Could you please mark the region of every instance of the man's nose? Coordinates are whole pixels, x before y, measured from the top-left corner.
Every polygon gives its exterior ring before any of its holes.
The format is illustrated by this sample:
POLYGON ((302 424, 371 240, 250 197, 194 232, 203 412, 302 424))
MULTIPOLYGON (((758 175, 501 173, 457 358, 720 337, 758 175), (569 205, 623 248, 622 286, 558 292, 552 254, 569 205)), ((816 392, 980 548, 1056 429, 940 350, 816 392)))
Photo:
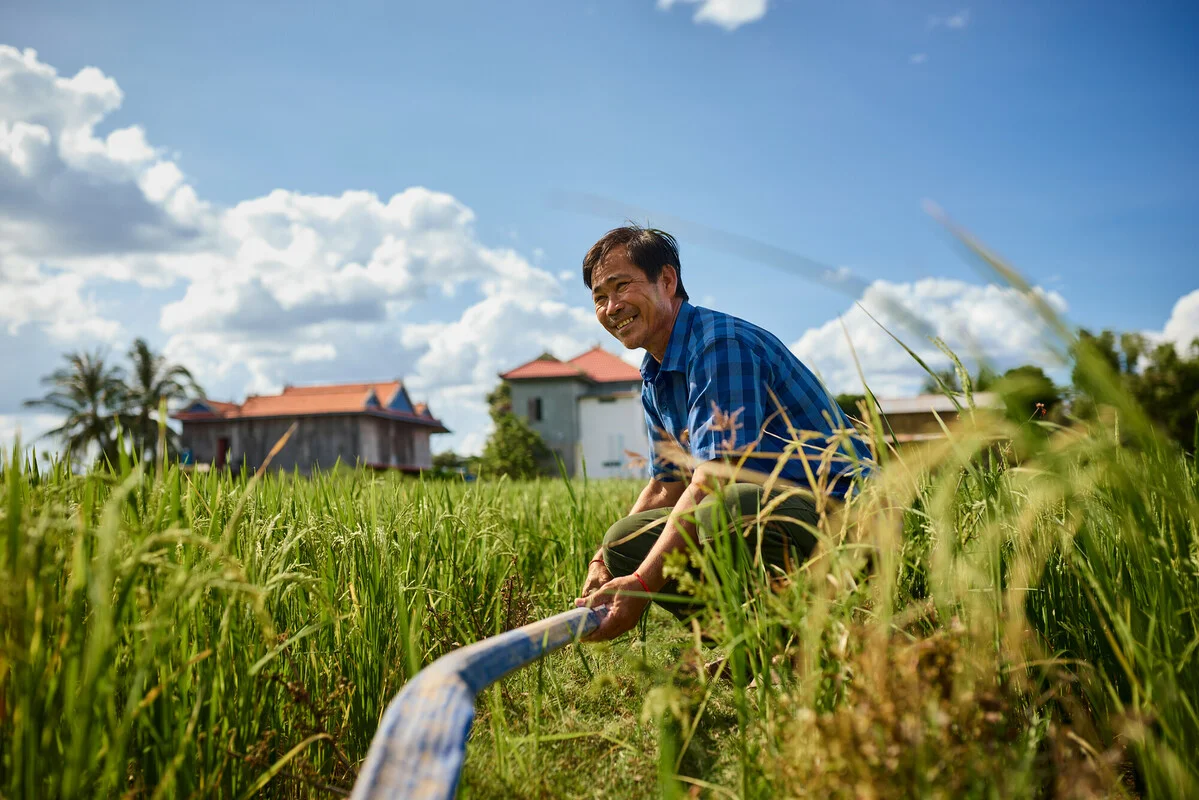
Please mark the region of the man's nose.
POLYGON ((605 312, 608 317, 616 317, 623 308, 624 304, 622 299, 614 298, 610 298, 607 302, 605 312))

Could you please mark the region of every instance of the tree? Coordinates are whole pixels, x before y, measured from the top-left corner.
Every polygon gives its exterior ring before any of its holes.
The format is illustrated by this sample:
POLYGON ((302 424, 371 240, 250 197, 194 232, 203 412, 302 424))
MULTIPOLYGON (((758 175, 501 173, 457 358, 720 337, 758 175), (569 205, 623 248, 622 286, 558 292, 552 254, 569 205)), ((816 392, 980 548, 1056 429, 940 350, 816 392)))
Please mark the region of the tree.
MULTIPOLYGON (((927 394, 941 394, 945 391, 937 381, 937 377, 952 393, 961 393, 963 389, 958 373, 954 367, 950 367, 940 370, 936 370, 925 378, 920 392, 927 394)), ((999 378, 989 366, 981 364, 975 376, 970 379, 972 393, 992 390, 999 378)))
POLYGON ((42 378, 42 384, 54 387, 44 397, 24 401, 26 407, 50 408, 67 415, 62 425, 45 434, 62 439, 69 453, 84 457, 92 445, 98 446, 100 456, 115 462, 117 449, 116 425, 118 421, 124 426, 130 421, 124 410, 126 403, 126 389, 121 368, 107 364, 103 353, 74 352, 66 355, 67 365, 42 378))
POLYGON ((434 470, 441 471, 454 471, 464 467, 465 459, 450 450, 432 455, 432 466, 434 470))
POLYGON ((1061 391, 1039 366, 1023 365, 1009 370, 999 379, 995 387, 1002 398, 1009 418, 1019 423, 1048 416, 1056 410, 1063 400, 1061 391))
POLYGON ((961 389, 956 371, 952 367, 941 370, 937 370, 926 377, 920 391, 925 394, 941 394, 945 391, 939 383, 937 379, 939 378, 944 387, 955 393, 961 391, 961 389))
POLYGON ((845 415, 855 418, 859 418, 860 411, 858 407, 859 402, 865 399, 865 394, 837 394, 834 399, 837 404, 845 415))
MULTIPOLYGON (((145 339, 136 338, 128 353, 132 368, 126 394, 127 410, 136 451, 144 456, 148 448, 154 453, 153 459, 157 460, 158 414, 161 403, 188 399, 193 396, 204 397, 204 392, 195 381, 189 370, 181 365, 168 363, 163 355, 153 352, 145 339)), ((177 435, 168 427, 166 432, 168 452, 177 451, 177 435)))
POLYGON ((511 390, 507 382, 503 381, 487 398, 494 429, 485 446, 479 462, 480 473, 490 476, 507 475, 514 478, 530 478, 542 473, 544 464, 550 455, 539 434, 530 427, 526 421, 512 413, 511 390))
POLYGON ((1168 435, 1189 451, 1196 447, 1196 415, 1199 411, 1199 338, 1183 351, 1169 342, 1152 346, 1143 335, 1135 333, 1115 333, 1107 329, 1096 335, 1082 329, 1072 351, 1075 359, 1072 375, 1074 397, 1071 414, 1080 419, 1093 418, 1097 405, 1110 400, 1110 391, 1123 391, 1137 400, 1148 416, 1168 435))
POLYGON ((1193 341, 1184 356, 1180 356, 1175 346, 1170 343, 1159 344, 1148 353, 1146 366, 1134 385, 1134 394, 1152 420, 1185 449, 1194 452, 1197 445, 1196 436, 1197 415, 1199 411, 1199 339, 1193 341))

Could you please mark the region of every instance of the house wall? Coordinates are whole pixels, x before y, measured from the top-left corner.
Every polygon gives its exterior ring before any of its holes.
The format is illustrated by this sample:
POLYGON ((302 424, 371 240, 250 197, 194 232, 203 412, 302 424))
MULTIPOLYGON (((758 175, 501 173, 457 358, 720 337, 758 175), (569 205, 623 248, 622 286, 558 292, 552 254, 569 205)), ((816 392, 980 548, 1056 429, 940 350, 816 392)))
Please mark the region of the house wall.
POLYGON ((579 417, 581 436, 574 471, 581 476, 584 460, 588 477, 647 477, 647 467, 631 467, 626 450, 649 458, 649 444, 642 406, 638 395, 610 398, 586 396, 579 399, 579 417))
POLYGON ((541 380, 516 380, 511 382, 513 413, 529 422, 531 428, 541 436, 547 447, 558 454, 565 464, 568 474, 573 475, 577 459, 577 449, 579 438, 578 405, 579 398, 587 391, 588 384, 580 380, 567 379, 541 380), (529 419, 528 400, 538 397, 542 400, 542 419, 538 421, 529 419))
POLYGON ((232 440, 232 425, 226 422, 183 422, 180 437, 180 444, 183 451, 191 451, 191 463, 203 463, 210 464, 215 462, 219 438, 226 437, 232 440))
MULTIPOLYGON (((942 430, 933 413, 929 412, 891 413, 885 415, 886 420, 897 437, 919 434, 941 434, 942 430)), ((948 425, 955 421, 959 415, 954 411, 939 412, 941 419, 948 425)))
POLYGON ((412 427, 413 455, 412 464, 421 469, 432 469, 431 432, 427 429, 412 427))
POLYGON ((272 461, 272 467, 288 470, 296 468, 306 474, 314 468, 331 469, 338 461, 349 466, 364 463, 387 466, 429 469, 432 465, 429 429, 399 421, 361 415, 330 415, 298 418, 251 418, 211 422, 183 422, 182 447, 192 450, 192 463, 214 463, 218 441, 222 436, 230 439, 229 465, 236 469, 244 460, 249 469, 256 469, 293 422, 297 422, 297 430, 272 461))

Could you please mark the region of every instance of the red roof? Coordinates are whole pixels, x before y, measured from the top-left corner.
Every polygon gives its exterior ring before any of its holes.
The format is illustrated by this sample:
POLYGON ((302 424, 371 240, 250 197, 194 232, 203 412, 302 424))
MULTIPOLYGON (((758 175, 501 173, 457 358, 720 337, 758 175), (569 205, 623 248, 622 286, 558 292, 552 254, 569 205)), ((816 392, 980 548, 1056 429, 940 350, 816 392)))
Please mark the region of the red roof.
POLYGON ((293 416, 346 413, 371 413, 397 419, 431 423, 444 430, 442 423, 430 414, 425 404, 417 404, 412 411, 387 408, 402 389, 401 381, 383 383, 355 383, 299 387, 287 386, 279 395, 250 395, 242 405, 208 400, 198 401, 182 411, 172 415, 176 419, 187 421, 218 419, 293 416), (198 402, 206 405, 211 411, 195 407, 198 402), (373 393, 375 402, 367 405, 373 393))
POLYGON ((601 383, 637 381, 641 381, 642 377, 639 369, 629 364, 619 357, 608 352, 597 345, 593 349, 571 359, 570 363, 583 370, 594 380, 601 383))
POLYGON ((499 375, 503 380, 518 380, 560 378, 578 378, 603 383, 641 381, 640 370, 598 346, 565 362, 553 358, 542 357, 526 363, 499 375))

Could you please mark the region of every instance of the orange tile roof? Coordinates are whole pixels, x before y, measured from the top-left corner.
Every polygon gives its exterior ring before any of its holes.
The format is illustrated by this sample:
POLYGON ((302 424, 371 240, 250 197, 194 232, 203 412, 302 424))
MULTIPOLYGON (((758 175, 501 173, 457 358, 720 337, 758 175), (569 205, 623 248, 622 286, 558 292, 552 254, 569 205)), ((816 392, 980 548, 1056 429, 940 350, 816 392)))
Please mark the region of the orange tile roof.
POLYGON ((583 370, 594 380, 601 383, 635 381, 641 381, 642 377, 639 369, 629 364, 619 357, 598 346, 572 359, 568 362, 583 370))
MULTIPOLYGON (((247 418, 369 412, 393 418, 431 423, 444 428, 441 422, 432 416, 425 404, 417 404, 412 412, 391 410, 386 407, 403 387, 400 381, 381 383, 356 383, 300 387, 288 386, 279 395, 251 395, 240 405, 207 400, 203 401, 214 410, 216 418, 247 418), (367 402, 373 388, 380 407, 368 407, 367 402)), ((215 415, 200 411, 182 411, 171 416, 184 421, 210 419, 215 415)))
POLYGON ((601 383, 641 381, 640 370, 598 346, 565 362, 555 359, 542 357, 521 365, 500 375, 503 380, 518 380, 560 378, 578 378, 601 383))
POLYGON ((500 375, 501 379, 508 380, 558 378, 564 377, 585 378, 585 373, 579 368, 555 359, 537 358, 500 375))
POLYGON ((237 403, 217 401, 206 399, 202 401, 210 406, 216 411, 220 413, 224 413, 235 412, 239 407, 237 403))
POLYGON ((381 402, 386 403, 401 386, 401 381, 393 381, 384 383, 371 382, 304 386, 285 386, 282 395, 319 395, 357 393, 364 393, 373 387, 381 402))

